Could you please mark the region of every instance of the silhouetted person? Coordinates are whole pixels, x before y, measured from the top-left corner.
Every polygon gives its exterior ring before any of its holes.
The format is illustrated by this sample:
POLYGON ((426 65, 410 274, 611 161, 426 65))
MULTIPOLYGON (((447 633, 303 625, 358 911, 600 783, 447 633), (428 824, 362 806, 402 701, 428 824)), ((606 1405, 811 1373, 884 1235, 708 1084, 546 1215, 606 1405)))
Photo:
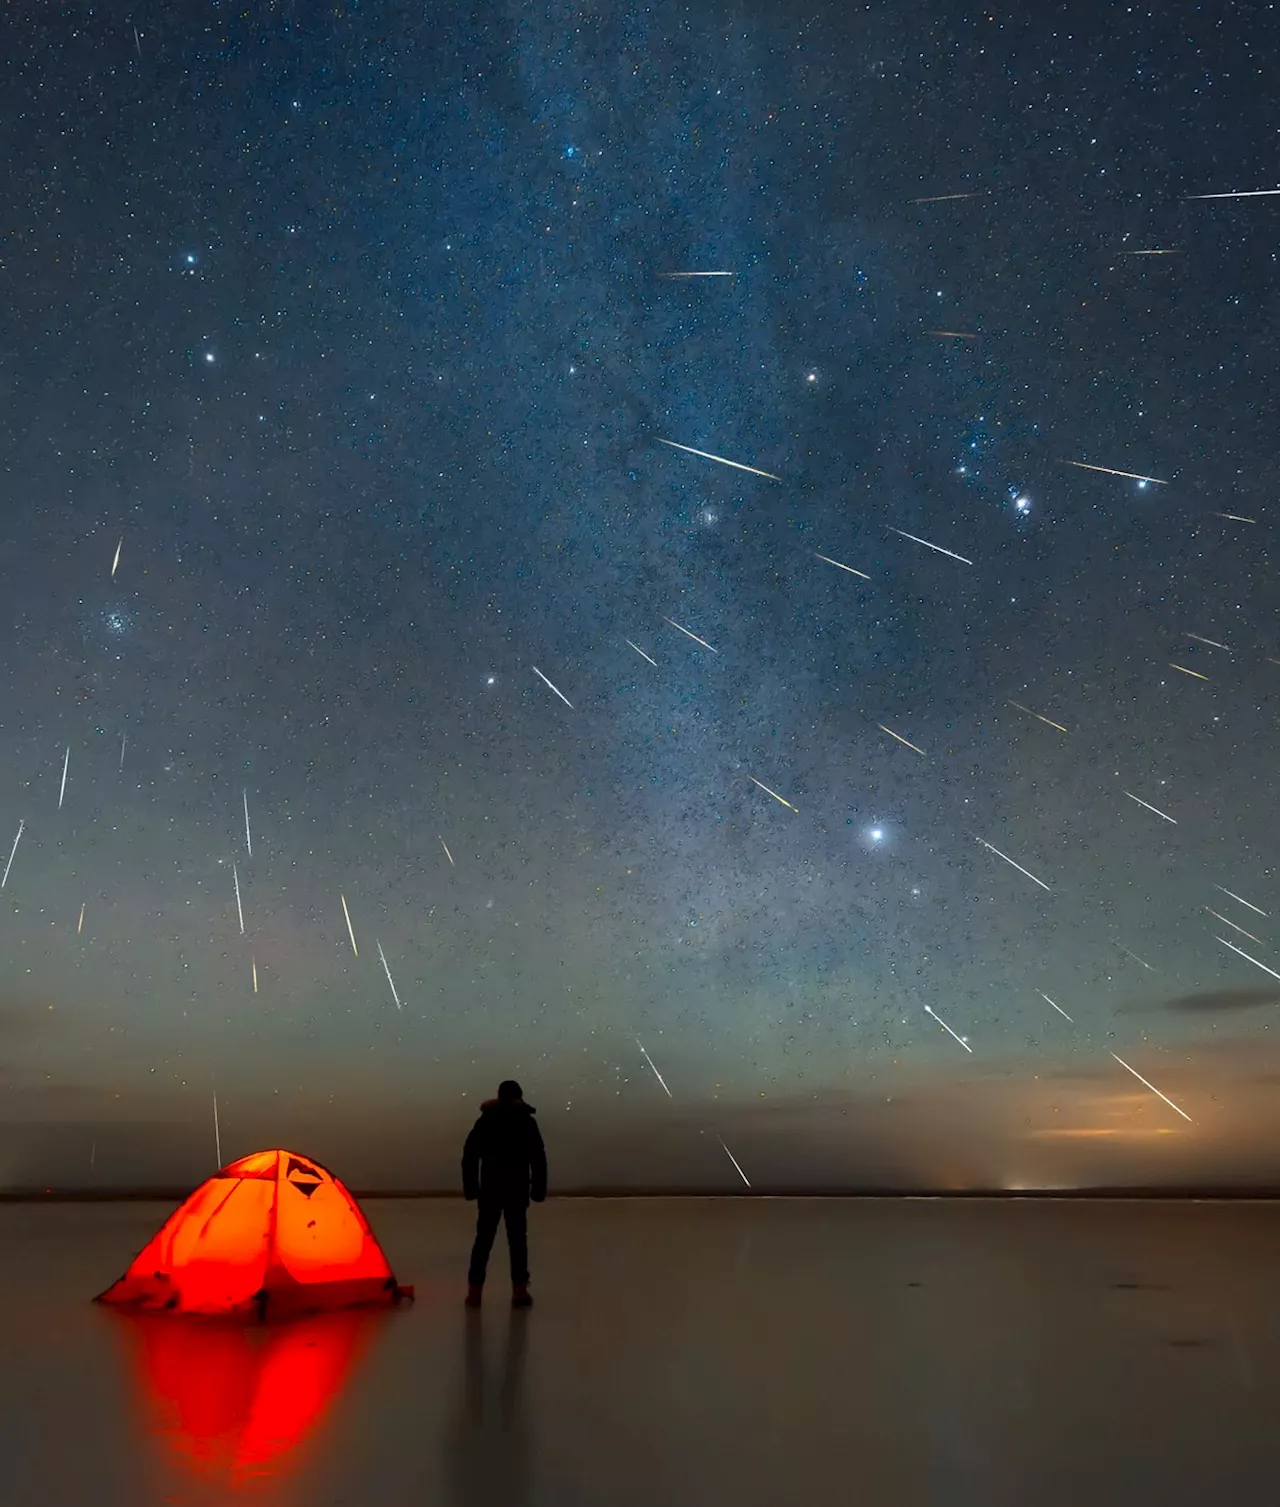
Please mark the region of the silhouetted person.
POLYGON ((524 1102, 520 1085, 511 1079, 500 1084, 497 1098, 484 1103, 478 1120, 466 1140, 462 1160, 463 1190, 467 1201, 478 1200, 477 1230, 470 1261, 467 1307, 480 1307, 489 1255, 499 1223, 505 1219, 513 1288, 512 1307, 526 1308, 532 1305, 528 1284, 526 1216, 529 1199, 541 1203, 546 1197, 547 1171, 544 1145, 534 1117, 535 1110, 524 1102))

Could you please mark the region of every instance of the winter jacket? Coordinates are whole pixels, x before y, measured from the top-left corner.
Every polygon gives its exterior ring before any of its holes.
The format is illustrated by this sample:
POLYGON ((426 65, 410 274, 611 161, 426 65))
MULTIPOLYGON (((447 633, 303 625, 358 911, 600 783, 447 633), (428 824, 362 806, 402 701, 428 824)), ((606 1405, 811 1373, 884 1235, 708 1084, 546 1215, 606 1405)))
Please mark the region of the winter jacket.
POLYGON ((544 1144, 534 1116, 536 1111, 521 1099, 504 1101, 494 1099, 483 1103, 481 1114, 466 1140, 462 1160, 463 1193, 468 1200, 480 1199, 506 1202, 542 1202, 546 1195, 547 1168, 544 1144))

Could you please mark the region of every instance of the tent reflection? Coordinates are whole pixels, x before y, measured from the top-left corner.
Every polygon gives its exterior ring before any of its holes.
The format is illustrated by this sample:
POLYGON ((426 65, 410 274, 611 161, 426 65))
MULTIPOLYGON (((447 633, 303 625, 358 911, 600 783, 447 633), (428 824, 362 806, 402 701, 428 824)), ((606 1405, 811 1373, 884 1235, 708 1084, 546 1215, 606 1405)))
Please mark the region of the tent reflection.
POLYGON ((175 1465, 186 1475, 236 1490, 267 1477, 290 1475, 306 1461, 306 1447, 322 1426, 364 1352, 382 1314, 352 1310, 310 1316, 277 1324, 255 1325, 196 1317, 121 1315, 132 1354, 134 1382, 144 1425, 168 1465, 175 1465))

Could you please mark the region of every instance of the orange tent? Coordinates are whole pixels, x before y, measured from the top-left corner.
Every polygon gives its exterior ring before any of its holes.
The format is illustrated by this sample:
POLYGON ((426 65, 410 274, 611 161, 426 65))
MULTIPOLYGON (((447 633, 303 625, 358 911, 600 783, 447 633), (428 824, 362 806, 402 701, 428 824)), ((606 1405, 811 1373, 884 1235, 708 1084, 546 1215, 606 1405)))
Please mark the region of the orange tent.
POLYGON ((254 1153, 228 1165, 197 1189, 170 1217, 115 1284, 100 1296, 99 1301, 153 1311, 272 1315, 396 1301, 413 1293, 398 1286, 384 1255, 350 1192, 320 1164, 280 1149, 254 1153))

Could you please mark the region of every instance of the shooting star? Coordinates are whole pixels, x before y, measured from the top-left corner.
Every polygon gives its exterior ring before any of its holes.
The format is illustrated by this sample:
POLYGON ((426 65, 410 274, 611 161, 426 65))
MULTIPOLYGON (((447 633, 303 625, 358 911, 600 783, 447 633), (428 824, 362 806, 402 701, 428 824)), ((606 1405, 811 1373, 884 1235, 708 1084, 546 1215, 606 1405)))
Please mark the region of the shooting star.
POLYGON ((1135 249, 1123 248, 1123 254, 1139 256, 1162 256, 1180 254, 1182 248, 1152 249, 1135 249))
POLYGON ((1274 970, 1250 955, 1228 940, 1219 937, 1215 939, 1251 963, 1270 976, 1280 981, 1280 973, 1274 970))
POLYGON ((649 1054, 642 1044, 637 1040, 636 1044, 666 1093, 669 1099, 674 1098, 670 1090, 665 1081, 653 1062, 649 1054))
POLYGON ((1209 914, 1247 938, 1260 945, 1267 945, 1263 940, 1258 938, 1209 906, 1204 906, 1209 914))
POLYGON ((746 1186, 750 1189, 751 1185, 745 1173, 740 1165, 721 1137, 717 1134, 717 1139, 736 1170, 746 1186))
POLYGON ((1170 667, 1188 676, 1207 682, 1210 678, 1203 674, 1190 669, 1174 662, 1168 662, 1170 667))
POLYGON ((213 1114, 215 1134, 215 1150, 218 1169, 222 1168, 222 1158, 220 1138, 220 1128, 216 1090, 213 1090, 213 1114))
POLYGON ((1159 816, 1171 824, 1177 825, 1177 820, 1128 791, 1122 791, 1126 796, 1134 801, 1141 806, 1159 816))
POLYGON ((1008 704, 1069 736, 1068 729, 1052 720, 1013 700, 1009 700, 1008 704))
POLYGON ((118 769, 122 771, 125 753, 127 735, 127 731, 122 733, 119 763, 118 769))
POLYGON ((345 899, 345 895, 340 893, 340 897, 348 931, 354 955, 358 958, 358 951, 347 903, 345 899))
POLYGON ((1037 991, 1042 999, 1051 1005, 1056 1011, 1070 1022, 1074 1024, 1073 1018, 1071 1017, 1046 994, 1041 991, 1037 991))
POLYGON ((747 775, 752 783, 792 812, 798 814, 798 808, 761 782, 753 776, 747 775))
POLYGON ((86 904, 82 903, 80 910, 77 927, 77 935, 82 934, 83 923, 85 915, 86 904))
POLYGON ((957 339, 962 340, 975 341, 980 338, 978 334, 967 332, 959 332, 947 330, 926 330, 926 334, 940 338, 957 339))
POLYGON ((1214 516, 1231 521, 1238 521, 1256 525, 1259 520, 1249 517, 1222 512, 1211 511, 1210 516, 1214 516))
POLYGON ((1229 647, 1223 643, 1209 639, 1197 634, 1188 632, 1186 636, 1191 639, 1198 642, 1212 647, 1230 652, 1229 647))
POLYGON ((253 991, 255 995, 259 992, 258 971, 256 965, 256 959, 251 956, 251 963, 253 991))
POLYGON ((243 794, 244 816, 247 852, 250 859, 252 856, 252 846, 249 815, 247 800, 247 790, 244 790, 243 794))
POLYGON ((233 878, 239 921, 240 935, 245 935, 245 928, 240 889, 238 879, 238 869, 233 861, 233 878))
POLYGON ((832 565, 865 580, 873 579, 869 575, 823 554, 814 552, 816 558, 824 562, 832 565))
POLYGON ((448 846, 445 842, 442 836, 439 839, 446 856, 451 866, 456 866, 454 859, 448 846))
POLYGON ((1168 481, 1139 473, 1134 473, 1066 459, 1063 463, 1082 469, 1100 473, 1157 485, 1167 485, 1168 481))
POLYGON ((931 1006, 926 1005, 924 1009, 932 1018, 968 1052, 972 1055, 972 1049, 966 1039, 960 1036, 950 1027, 946 1024, 931 1006))
POLYGON ((924 750, 892 730, 883 724, 875 724, 878 728, 886 733, 900 743, 916 752, 923 757, 928 757, 924 750))
POLYGON ((657 668, 657 661, 629 639, 624 639, 624 642, 649 663, 657 668))
POLYGON ((560 690, 535 666, 531 666, 534 672, 562 701, 567 706, 571 709, 574 709, 572 705, 560 690))
POLYGON ((899 529, 890 526, 891 531, 941 554, 965 564, 972 566, 975 562, 956 553, 899 529))
POLYGON ((725 278, 730 278, 735 275, 733 271, 723 270, 715 270, 711 271, 681 271, 658 273, 659 277, 669 279, 725 278))
POLYGON ((114 555, 111 571, 111 580, 113 580, 117 571, 121 556, 123 541, 122 535, 121 537, 114 555))
POLYGON ((694 641, 714 654, 719 654, 718 650, 689 630, 668 617, 663 616, 663 620, 694 641))
POLYGON ((1050 886, 1045 883, 1013 860, 1008 856, 981 838, 974 838, 982 846, 1000 858, 1046 891, 1050 891, 1050 886))
POLYGON ((58 809, 62 810, 65 793, 69 762, 70 747, 68 744, 64 757, 64 764, 62 773, 58 809))
POLYGON ((1123 1067, 1186 1120, 1192 1124, 1191 1117, 1151 1083, 1115 1053, 1111 1051, 1110 1055, 1123 1067))
POLYGON ((955 193, 915 198, 908 201, 913 204, 924 204, 962 200, 980 196, 982 191, 955 193))
POLYGON ((727 466, 766 478, 781 482, 782 478, 772 473, 707 452, 660 438, 658 442, 685 452, 723 464, 727 466))
POLYGON ((1116 944, 1123 953, 1148 971, 1156 971, 1153 966, 1148 963, 1131 950, 1121 944, 1116 944))
POLYGON ((1266 918, 1268 913, 1262 910, 1255 905, 1223 887, 1215 884, 1214 887, 1234 900, 1244 905, 1249 909, 1266 918))
POLYGON ((1234 199, 1280 195, 1280 187, 1266 190, 1236 191, 1184 196, 1189 200, 1234 199))
POLYGON ((25 824, 25 820, 20 820, 19 826, 9 858, 4 870, 3 876, 0 880, 0 890, 6 886, 12 864, 25 824))
POLYGON ((140 43, 140 37, 136 26, 133 27, 133 32, 135 40, 135 45, 140 59, 142 55, 140 43))
POLYGON ((379 941, 375 937, 375 942, 397 1009, 402 1010, 402 1004, 394 983, 384 951, 379 941))

